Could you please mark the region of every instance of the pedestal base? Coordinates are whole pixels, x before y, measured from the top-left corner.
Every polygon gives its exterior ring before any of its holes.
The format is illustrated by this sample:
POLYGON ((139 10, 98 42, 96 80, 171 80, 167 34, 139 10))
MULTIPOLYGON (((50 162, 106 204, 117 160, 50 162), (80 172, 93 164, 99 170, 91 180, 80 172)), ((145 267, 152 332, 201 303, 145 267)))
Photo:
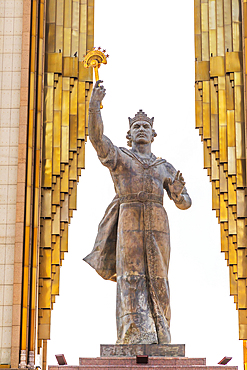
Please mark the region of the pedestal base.
POLYGON ((185 357, 185 344, 161 344, 163 345, 155 344, 139 344, 129 345, 125 344, 121 345, 111 345, 102 344, 100 347, 100 357, 109 357, 113 356, 118 357, 130 357, 138 355, 158 356, 173 357, 185 357))
MULTIPOLYGON (((48 366, 48 370, 127 370, 163 370, 222 370, 222 366, 206 366, 206 358, 185 358, 185 345, 171 345, 101 345, 101 357, 93 358, 79 358, 79 366, 64 365, 60 366, 48 366), (138 363, 138 356, 145 356, 147 363, 138 363)), ((227 370, 238 370, 238 366, 227 366, 227 370)))

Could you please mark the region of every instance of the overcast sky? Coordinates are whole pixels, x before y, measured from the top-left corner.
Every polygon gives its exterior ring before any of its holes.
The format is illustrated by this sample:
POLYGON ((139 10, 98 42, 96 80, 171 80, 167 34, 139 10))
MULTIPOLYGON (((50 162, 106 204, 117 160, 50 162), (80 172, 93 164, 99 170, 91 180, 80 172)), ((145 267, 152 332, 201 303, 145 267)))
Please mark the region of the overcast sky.
MULTIPOLYGON (((220 230, 211 201, 211 184, 203 167, 203 148, 198 132, 195 128, 194 97, 194 66, 193 1, 131 0, 120 1, 112 0, 95 0, 95 46, 105 47, 109 55, 108 64, 100 67, 99 74, 107 91, 102 112, 106 135, 118 146, 127 146, 128 116, 133 117, 139 109, 143 109, 150 117, 154 116, 154 127, 158 135, 153 143, 152 152, 157 156, 163 157, 184 175, 188 192, 192 199, 192 207, 185 211, 178 210, 165 194, 164 205, 169 217, 171 237, 171 256, 169 276, 172 314, 171 326, 172 344, 186 344, 186 357, 207 357, 207 365, 216 365, 225 355, 234 357, 228 365, 237 365, 243 370, 242 341, 238 341, 238 316, 233 299, 229 294, 229 272, 224 256, 220 251, 220 230)), ((102 279, 93 269, 82 260, 93 248, 98 226, 106 208, 114 196, 114 190, 109 171, 101 165, 90 142, 86 146, 86 169, 82 173, 78 187, 78 197, 77 208, 69 228, 69 251, 61 268, 60 295, 56 300, 52 314, 51 339, 48 345, 48 364, 56 364, 55 354, 64 353, 68 364, 77 365, 80 357, 98 357, 100 344, 114 344, 116 340, 115 311, 116 284, 102 279)))

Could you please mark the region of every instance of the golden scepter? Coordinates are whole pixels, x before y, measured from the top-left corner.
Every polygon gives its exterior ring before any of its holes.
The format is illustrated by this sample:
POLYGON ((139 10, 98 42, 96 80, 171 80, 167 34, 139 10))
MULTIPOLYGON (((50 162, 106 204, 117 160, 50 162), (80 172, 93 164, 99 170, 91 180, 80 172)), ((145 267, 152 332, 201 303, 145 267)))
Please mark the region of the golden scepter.
MULTIPOLYGON (((109 57, 108 53, 106 56, 105 54, 106 50, 105 49, 101 51, 101 47, 99 47, 96 49, 95 47, 85 55, 84 60, 84 66, 85 68, 94 67, 95 77, 96 83, 99 79, 99 74, 98 69, 99 69, 101 64, 107 64, 107 58, 109 57)), ((103 107, 102 103, 100 106, 101 110, 103 107)))

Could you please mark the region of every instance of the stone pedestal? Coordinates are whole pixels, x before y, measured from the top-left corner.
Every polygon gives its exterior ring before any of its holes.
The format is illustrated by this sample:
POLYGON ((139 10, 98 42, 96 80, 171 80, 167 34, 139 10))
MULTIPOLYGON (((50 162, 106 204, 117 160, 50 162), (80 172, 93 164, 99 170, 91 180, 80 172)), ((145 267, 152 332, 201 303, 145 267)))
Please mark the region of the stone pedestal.
POLYGON ((185 357, 185 344, 161 344, 163 345, 155 344, 145 344, 123 345, 106 345, 104 344, 100 346, 100 357, 109 357, 113 356, 120 357, 125 356, 129 357, 139 355, 157 356, 174 357, 185 357))
MULTIPOLYGON (((154 356, 148 357, 148 363, 144 364, 137 363, 136 357, 117 357, 113 356, 111 357, 87 358, 80 358, 79 361, 80 362, 79 366, 72 366, 68 365, 58 366, 49 366, 47 370, 129 370, 189 370, 222 370, 222 366, 206 366, 206 359, 202 358, 170 357, 162 357, 154 356)), ((238 370, 238 366, 227 366, 227 370, 238 370)))
MULTIPOLYGON (((79 366, 64 365, 62 366, 48 366, 48 370, 129 370, 127 369, 136 370, 205 370, 222 370, 222 366, 206 366, 206 358, 186 358, 184 353, 185 347, 184 345, 101 345, 101 357, 93 358, 79 358, 79 366), (138 363, 139 357, 144 356, 147 363, 138 363)), ((238 370, 238 366, 227 366, 227 370, 238 370)))

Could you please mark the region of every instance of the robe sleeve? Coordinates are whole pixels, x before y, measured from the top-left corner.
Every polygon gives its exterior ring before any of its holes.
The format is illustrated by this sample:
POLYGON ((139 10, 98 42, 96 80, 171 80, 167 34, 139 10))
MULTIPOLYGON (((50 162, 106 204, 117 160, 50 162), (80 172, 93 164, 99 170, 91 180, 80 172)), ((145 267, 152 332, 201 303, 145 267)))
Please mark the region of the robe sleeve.
POLYGON ((184 210, 187 209, 191 206, 192 202, 190 197, 187 191, 186 187, 184 187, 182 192, 180 196, 178 197, 177 198, 176 194, 171 193, 168 185, 168 181, 169 177, 172 181, 174 181, 177 171, 170 163, 166 162, 165 164, 167 173, 167 177, 165 179, 164 184, 164 188, 166 191, 170 199, 173 200, 177 208, 184 210))
POLYGON ((119 156, 119 148, 113 145, 109 147, 109 150, 107 156, 104 158, 103 158, 99 156, 98 157, 101 163, 105 166, 110 170, 113 171, 116 167, 119 156))

